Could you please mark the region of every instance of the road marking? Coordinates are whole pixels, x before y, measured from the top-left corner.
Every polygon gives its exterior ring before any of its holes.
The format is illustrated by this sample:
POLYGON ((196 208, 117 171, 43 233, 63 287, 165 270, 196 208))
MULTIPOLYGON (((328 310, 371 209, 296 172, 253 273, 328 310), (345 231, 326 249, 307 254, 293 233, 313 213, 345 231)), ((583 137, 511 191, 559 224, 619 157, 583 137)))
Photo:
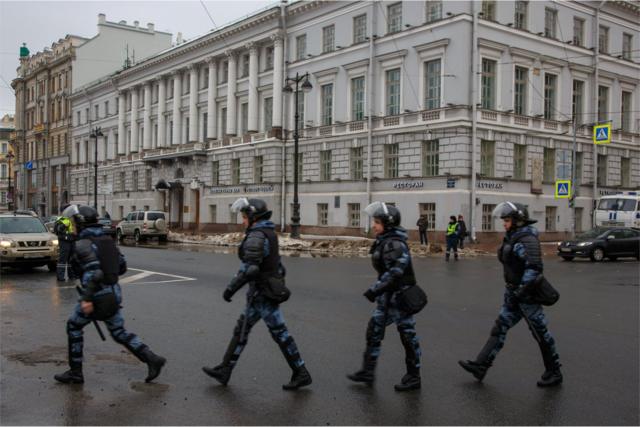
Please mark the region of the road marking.
MULTIPOLYGON (((126 277, 119 281, 120 284, 125 284, 130 283, 139 279, 142 279, 149 276, 153 275, 154 273, 146 271, 143 271, 143 272, 129 276, 126 277)), ((135 269, 130 269, 133 270, 135 269)))
POLYGON ((120 283, 124 284, 133 282, 133 284, 150 284, 167 283, 171 283, 187 281, 193 281, 198 280, 195 278, 165 273, 140 269, 130 268, 127 270, 141 272, 132 276, 125 277, 120 283), (134 282, 136 280, 144 279, 145 277, 154 276, 154 275, 165 276, 172 278, 173 279, 167 280, 152 281, 142 282, 134 282))

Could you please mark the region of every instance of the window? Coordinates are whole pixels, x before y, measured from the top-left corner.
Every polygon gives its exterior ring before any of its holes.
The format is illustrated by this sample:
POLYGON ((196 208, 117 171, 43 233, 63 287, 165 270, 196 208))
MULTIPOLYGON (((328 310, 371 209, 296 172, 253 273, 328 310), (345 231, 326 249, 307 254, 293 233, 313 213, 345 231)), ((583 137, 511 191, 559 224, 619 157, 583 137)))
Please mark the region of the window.
POLYGON ((419 203, 419 212, 420 216, 425 216, 427 223, 427 230, 435 230, 436 222, 436 203, 419 203))
POLYGON ((353 44, 357 43, 364 42, 367 37, 366 33, 367 29, 367 15, 363 14, 353 18, 353 44))
POLYGON ((627 60, 631 60, 632 58, 632 35, 627 33, 623 33, 622 52, 622 58, 627 60))
POLYGON ((221 109, 221 135, 223 136, 227 135, 227 111, 226 107, 221 109))
POLYGON ((8 168, 7 164, 3 163, 4 164, 0 164, 0 178, 4 179, 7 178, 8 172, 8 168))
POLYGON ((522 144, 514 144, 514 179, 525 180, 526 178, 526 160, 527 146, 522 144))
POLYGON ((422 145, 422 159, 423 163, 422 168, 422 175, 426 177, 437 176, 439 175, 439 140, 434 140, 424 141, 422 145))
POLYGON ((543 181, 547 182, 551 182, 555 180, 555 150, 550 148, 544 148, 543 159, 543 181))
POLYGON ((6 142, 2 142, 4 143, 0 144, 1 150, 0 152, 3 154, 7 154, 8 150, 8 144, 6 142))
POLYGON ((544 36, 551 38, 556 38, 557 16, 557 10, 549 8, 545 8, 545 21, 544 36))
POLYGON ((219 185, 220 181, 219 182, 220 174, 219 161, 212 161, 212 180, 211 182, 213 186, 215 186, 219 185))
POLYGON ((274 98, 270 97, 264 99, 264 117, 265 131, 269 131, 272 129, 273 107, 273 99, 274 98))
POLYGON ((189 94, 191 89, 190 86, 190 73, 195 72, 195 70, 191 70, 188 75, 185 71, 182 77, 183 81, 182 84, 183 94, 189 94))
POLYGON ((320 181, 331 181, 331 150, 326 150, 324 151, 320 151, 320 181))
POLYGON ((306 42, 307 38, 305 33, 305 35, 301 35, 296 37, 296 58, 297 60, 301 60, 305 59, 307 54, 306 51, 306 42))
POLYGON ((119 175, 119 186, 118 186, 120 191, 125 191, 126 189, 126 173, 124 172, 120 172, 119 175))
POLYGON ((244 54, 246 55, 242 55, 241 62, 241 77, 247 77, 249 74, 249 60, 250 62, 249 55, 244 54))
POLYGON ((173 144, 173 121, 169 121, 169 143, 172 144, 173 144))
POLYGON ((597 162, 597 184, 600 186, 607 186, 607 160, 608 160, 606 155, 599 154, 597 162))
POLYGON ((483 109, 495 109, 496 87, 496 61, 484 58, 483 57, 482 62, 481 91, 481 104, 483 109))
POLYGON ((79 111, 77 111, 77 116, 76 125, 79 126, 81 125, 81 112, 79 111))
POLYGON ((322 125, 332 125, 333 95, 333 84, 326 84, 321 87, 321 94, 322 106, 321 115, 322 113, 321 121, 322 125))
POLYGON ((574 17, 573 22, 573 44, 576 46, 584 46, 584 19, 574 17))
POLYGON ((598 121, 603 122, 607 121, 608 115, 608 93, 609 89, 605 86, 598 86, 598 121))
POLYGON ((397 178, 399 173, 398 144, 388 144, 384 146, 384 162, 385 178, 397 178))
POLYGON ((245 134, 248 130, 248 110, 249 106, 248 103, 242 103, 241 106, 241 125, 240 134, 245 134))
POLYGON ((495 1, 491 1, 483 0, 482 3, 482 15, 484 19, 495 21, 496 19, 495 15, 496 9, 496 3, 495 1))
POLYGON ((544 118, 547 120, 553 120, 555 117, 556 106, 557 80, 557 76, 549 73, 545 73, 544 80, 544 118))
POLYGON ((481 140, 481 174, 486 177, 493 177, 494 175, 495 146, 495 141, 481 140))
POLYGON ((257 183, 263 183, 264 181, 263 170, 263 156, 255 156, 254 159, 254 182, 257 183))
POLYGON ((98 120, 99 118, 99 105, 95 105, 94 108, 94 120, 98 120))
POLYGON ((326 53, 331 52, 335 50, 335 26, 331 25, 323 28, 322 45, 323 47, 321 52, 326 53))
MULTIPOLYGON (((208 137, 208 113, 204 113, 202 117, 202 130, 203 140, 206 141, 208 137)), ((157 142, 157 125, 155 125, 155 139, 157 142)))
MULTIPOLYGON (((84 177, 83 180, 83 193, 81 194, 89 194, 88 180, 87 177, 84 177)), ((44 179, 44 174, 43 177, 44 179)))
POLYGON ((299 129, 303 129, 305 126, 305 117, 304 113, 305 107, 305 93, 301 91, 298 94, 298 112, 299 118, 298 116, 299 124, 298 122, 299 129))
POLYGON ((232 185, 236 185, 240 184, 240 159, 232 159, 231 164, 231 183, 232 185))
POLYGON ((109 101, 105 101, 104 103, 105 117, 108 117, 109 115, 109 101))
POLYGON ((238 213, 233 211, 232 208, 232 204, 230 204, 228 205, 229 217, 229 223, 234 224, 236 224, 238 219, 238 213))
POLYGON ((387 70, 386 73, 386 114, 391 116, 400 114, 400 70, 398 67, 397 69, 387 70))
POLYGON ((214 205, 209 205, 209 218, 210 218, 209 222, 212 223, 217 223, 217 205, 213 204, 214 205))
POLYGON ((387 7, 387 32, 389 34, 401 31, 402 27, 402 3, 397 3, 387 7))
POLYGON ((433 22, 442 19, 442 0, 428 0, 426 3, 426 14, 425 19, 426 23, 433 22))
POLYGON ((349 203, 348 206, 348 221, 349 227, 355 227, 359 228, 360 226, 360 204, 358 203, 349 203))
POLYGON ((545 209, 545 231, 550 232, 556 231, 556 216, 557 208, 554 206, 546 206, 545 209))
POLYGON ((528 75, 528 69, 523 67, 515 66, 514 87, 514 110, 515 114, 522 115, 527 115, 527 97, 528 75))
POLYGON ((425 62, 425 109, 435 109, 440 107, 441 101, 441 59, 425 62))
POLYGON ((584 82, 579 80, 573 80, 572 99, 572 115, 574 119, 578 125, 582 123, 583 119, 583 111, 584 89, 584 82))
POLYGON ((226 83, 228 80, 228 72, 229 66, 228 61, 223 61, 222 63, 221 70, 221 74, 218 79, 220 83, 226 83))
POLYGON ((609 28, 604 26, 600 26, 599 29, 599 37, 598 42, 599 52, 602 53, 608 53, 609 37, 609 28))
POLYGON ((116 97, 114 104, 115 104, 115 114, 119 114, 119 97, 116 97))
POLYGON ((365 86, 365 81, 364 77, 358 77, 351 79, 351 120, 356 121, 363 120, 364 116, 364 108, 365 86))
POLYGON ((555 179, 559 180, 561 179, 566 180, 571 179, 571 170, 572 152, 569 150, 556 150, 556 175, 555 179))
POLYGON ((150 169, 146 169, 145 172, 145 190, 147 191, 151 191, 152 189, 152 170, 150 169))
POLYGON ((514 23, 514 28, 526 30, 527 28, 528 5, 528 1, 522 1, 520 0, 515 2, 514 23))
POLYGON ((626 157, 622 157, 624 158, 621 158, 621 186, 624 187, 630 187, 630 185, 631 159, 626 157))
MULTIPOLYGON (((204 67, 203 70, 203 75, 202 82, 200 86, 201 90, 202 89, 208 88, 209 84, 209 69, 208 67, 204 67)), ((156 92, 156 101, 157 99, 157 90, 156 92)), ((158 86, 155 87, 158 88, 158 86)))
POLYGON ((328 225, 328 204, 326 203, 318 203, 317 205, 318 219, 318 224, 316 225, 323 226, 324 226, 328 225))
POLYGON ((632 96, 632 92, 623 91, 621 95, 621 127, 623 131, 630 132, 631 130, 631 114, 632 96))
POLYGON ((495 204, 482 204, 482 231, 494 231, 494 224, 493 217, 492 213, 496 206, 495 204))
POLYGON ((350 149, 351 178, 354 180, 363 180, 363 147, 354 147, 350 149))
POLYGON ((138 171, 134 170, 133 172, 132 170, 132 191, 138 191, 138 171))

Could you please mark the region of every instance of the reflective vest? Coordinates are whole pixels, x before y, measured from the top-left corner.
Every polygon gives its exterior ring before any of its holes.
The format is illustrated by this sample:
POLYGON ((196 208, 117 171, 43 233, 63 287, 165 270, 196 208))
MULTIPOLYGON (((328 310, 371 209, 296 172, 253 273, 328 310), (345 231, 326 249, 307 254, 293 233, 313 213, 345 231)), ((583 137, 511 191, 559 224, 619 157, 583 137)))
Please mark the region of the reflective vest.
POLYGON ((458 226, 457 222, 452 224, 449 224, 447 228, 447 232, 446 235, 449 236, 455 234, 458 226))
POLYGON ((57 219, 57 223, 62 224, 63 227, 64 225, 64 234, 73 234, 74 230, 73 229, 73 224, 71 220, 69 218, 65 217, 60 217, 57 219))

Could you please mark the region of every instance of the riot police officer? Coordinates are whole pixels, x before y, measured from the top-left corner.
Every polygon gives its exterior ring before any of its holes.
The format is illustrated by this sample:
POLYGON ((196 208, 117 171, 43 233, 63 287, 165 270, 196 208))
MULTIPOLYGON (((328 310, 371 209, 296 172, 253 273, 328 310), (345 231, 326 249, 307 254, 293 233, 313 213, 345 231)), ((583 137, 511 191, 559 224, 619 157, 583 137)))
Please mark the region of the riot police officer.
POLYGON ((366 335, 366 347, 363 357, 362 369, 346 377, 353 381, 372 384, 375 378, 375 369, 386 327, 392 323, 396 324, 405 351, 406 373, 399 384, 395 385, 396 391, 406 391, 421 388, 420 364, 421 352, 418 338, 416 334, 414 316, 402 310, 398 303, 398 292, 416 284, 410 253, 407 243, 407 231, 400 226, 401 218, 398 208, 381 202, 375 202, 366 207, 365 211, 372 219, 372 229, 377 237, 370 250, 373 266, 378 274, 378 279, 363 295, 377 305, 368 324, 366 335))
POLYGON ((261 319, 265 322, 273 339, 278 345, 292 371, 291 381, 281 387, 286 390, 293 390, 312 384, 312 379, 298 350, 294 340, 287 330, 279 304, 287 300, 290 293, 284 284, 285 269, 281 262, 274 224, 269 220, 272 214, 263 200, 240 198, 234 202, 231 209, 233 213, 241 212, 246 229, 245 236, 239 248, 238 254, 241 261, 241 267, 223 293, 224 300, 230 302, 233 295, 246 284, 248 285, 246 309, 239 319, 221 364, 212 368, 202 367, 203 371, 224 385, 228 383, 233 369, 246 345, 249 333, 254 325, 261 319))
POLYGON ((78 234, 71 260, 72 268, 77 271, 81 278, 82 292, 81 298, 67 322, 69 370, 54 377, 58 382, 79 384, 84 382, 82 367, 83 355, 83 328, 92 321, 101 320, 105 322, 113 339, 133 353, 137 358, 148 366, 148 375, 145 382, 150 382, 159 375, 162 368, 166 362, 165 358, 156 355, 134 334, 124 329, 124 319, 120 310, 122 298, 121 289, 118 283, 118 276, 126 273, 126 262, 112 238, 104 234, 102 227, 98 222, 98 213, 93 207, 81 205, 70 205, 63 212, 63 216, 70 219, 78 234))
MULTIPOLYGON (((58 237, 59 243, 59 253, 57 265, 57 279, 60 283, 66 281, 71 275, 71 271, 69 267, 69 261, 73 248, 73 243, 75 239, 75 233, 71 219, 61 216, 57 218, 54 227, 54 231, 58 237)), ((64 205, 60 212, 62 212, 70 205, 64 205)))
POLYGON ((504 294, 504 301, 499 315, 492 329, 488 340, 474 361, 459 361, 460 365, 477 379, 482 380, 505 342, 507 331, 518 323, 523 317, 528 324, 531 332, 538 343, 546 370, 536 385, 543 387, 555 386, 561 383, 563 379, 554 340, 547 328, 547 322, 541 305, 527 297, 542 275, 543 269, 542 255, 537 230, 532 226, 536 221, 529 218, 527 208, 519 203, 503 202, 494 209, 493 215, 503 220, 506 234, 498 253, 498 259, 503 265, 506 288, 504 294))

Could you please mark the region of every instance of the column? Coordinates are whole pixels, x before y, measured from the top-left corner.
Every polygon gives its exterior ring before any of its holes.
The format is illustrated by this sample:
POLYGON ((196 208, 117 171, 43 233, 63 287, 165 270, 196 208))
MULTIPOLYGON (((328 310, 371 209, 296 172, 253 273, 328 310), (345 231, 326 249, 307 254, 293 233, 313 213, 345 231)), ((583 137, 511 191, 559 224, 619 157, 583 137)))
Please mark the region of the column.
POLYGON ((232 51, 227 51, 226 54, 228 58, 227 101, 227 117, 226 130, 228 135, 236 135, 236 131, 237 113, 236 109, 237 105, 236 99, 237 77, 236 53, 232 51))
POLYGON ((217 139, 217 121, 216 114, 217 80, 217 61, 212 56, 207 60, 209 69, 208 82, 207 112, 207 135, 209 139, 217 139))
POLYGON ((131 90, 131 103, 130 126, 131 135, 130 148, 129 152, 134 153, 138 152, 139 148, 139 129, 137 121, 138 117, 138 96, 139 86, 134 86, 131 90))
POLYGON ((182 91, 181 84, 181 74, 180 70, 176 70, 173 74, 174 83, 173 100, 173 139, 172 144, 176 145, 180 143, 181 131, 181 111, 180 113, 182 91))
POLYGON ((118 136, 117 155, 126 155, 126 146, 125 148, 126 140, 125 128, 126 100, 126 91, 118 91, 118 136))
POLYGON ((166 82, 163 76, 160 76, 157 80, 159 86, 158 93, 158 105, 157 109, 158 113, 158 117, 157 121, 158 125, 158 135, 155 148, 167 146, 166 141, 166 119, 165 115, 166 107, 166 82))
POLYGON ((112 127, 108 132, 108 139, 107 156, 108 160, 113 160, 116 156, 117 148, 115 145, 115 137, 114 130, 112 127))
POLYGON ((282 34, 277 34, 271 37, 274 41, 274 62, 273 85, 273 100, 272 123, 272 128, 282 128, 282 114, 283 108, 282 104, 283 96, 282 88, 283 90, 284 73, 283 64, 284 60, 283 39, 282 34))
POLYGON ((143 124, 144 128, 143 139, 143 149, 148 150, 152 148, 151 142, 152 140, 151 117, 151 96, 152 86, 151 82, 147 82, 144 86, 144 115, 143 124))
POLYGON ((258 46, 254 43, 250 43, 246 46, 250 53, 249 64, 249 95, 248 100, 249 104, 248 121, 248 132, 257 132, 259 129, 259 117, 258 78, 258 46))
POLYGON ((198 141, 198 113, 197 109, 198 87, 198 67, 193 64, 189 66, 190 81, 189 102, 189 119, 188 142, 194 142, 198 141))

